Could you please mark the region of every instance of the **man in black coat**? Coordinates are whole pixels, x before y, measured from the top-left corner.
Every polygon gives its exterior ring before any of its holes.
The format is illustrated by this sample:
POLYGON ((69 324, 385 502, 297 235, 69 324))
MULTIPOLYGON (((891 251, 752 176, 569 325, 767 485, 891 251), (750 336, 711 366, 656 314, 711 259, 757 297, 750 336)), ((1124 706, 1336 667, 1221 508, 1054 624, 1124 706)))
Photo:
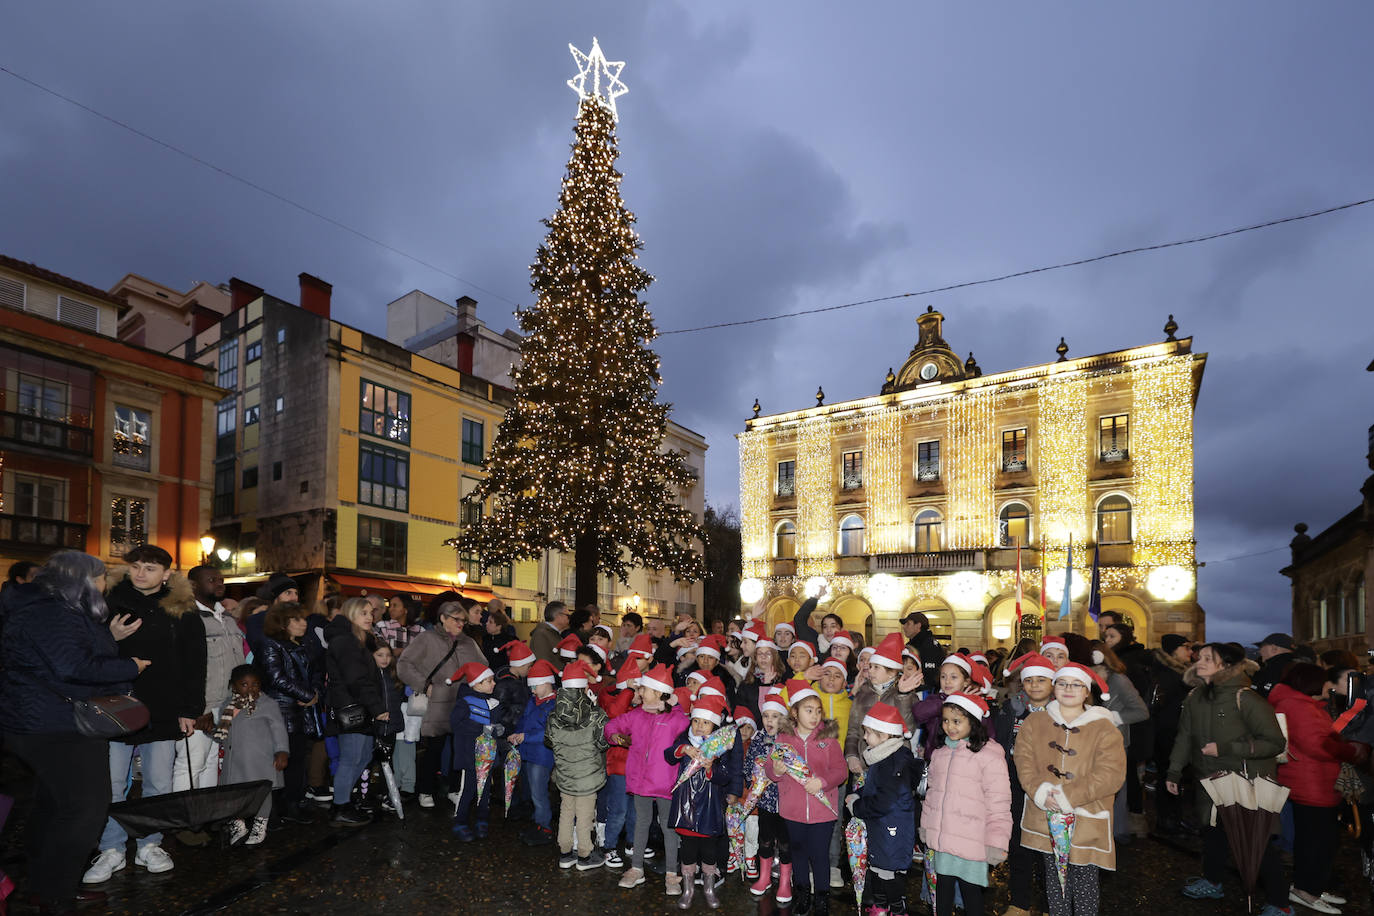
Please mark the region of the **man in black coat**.
POLYGON ((1252 682, 1253 688, 1267 699, 1269 692, 1282 678, 1287 669, 1295 660, 1293 653, 1293 637, 1285 633, 1272 633, 1264 638, 1258 645, 1259 654, 1261 665, 1252 682))
POLYGON ((919 655, 925 684, 930 688, 939 684, 939 668, 947 654, 931 632, 927 616, 919 612, 912 612, 903 617, 900 622, 909 647, 919 655))
MULTIPOLYGON (((1153 685, 1150 693, 1142 695, 1150 709, 1151 720, 1154 726, 1154 742, 1152 747, 1157 773, 1167 773, 1169 759, 1178 730, 1182 706, 1191 688, 1185 681, 1185 674, 1193 663, 1192 649, 1186 638, 1178 634, 1165 634, 1161 639, 1161 647, 1151 653, 1151 678, 1153 685)), ((1156 791, 1156 832, 1163 836, 1169 836, 1177 832, 1180 826, 1182 803, 1180 797, 1164 791, 1156 791)))

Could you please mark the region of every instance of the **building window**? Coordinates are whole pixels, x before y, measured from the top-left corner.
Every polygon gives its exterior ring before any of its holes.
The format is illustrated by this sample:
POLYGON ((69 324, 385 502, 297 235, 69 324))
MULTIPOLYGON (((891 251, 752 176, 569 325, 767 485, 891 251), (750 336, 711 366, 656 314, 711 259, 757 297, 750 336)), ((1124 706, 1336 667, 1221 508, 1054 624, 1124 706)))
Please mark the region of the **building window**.
POLYGON ((847 490, 857 489, 863 487, 863 451, 850 451, 842 454, 843 488, 847 490))
POLYGON ((502 587, 512 587, 512 568, 511 563, 492 567, 492 582, 493 586, 502 587))
POLYGON ((262 343, 260 340, 248 344, 245 351, 245 363, 252 363, 261 359, 262 353, 262 343))
POLYGON ((277 396, 274 405, 276 414, 281 414, 284 410, 284 396, 277 396))
POLYGON ((795 461, 790 460, 777 463, 777 496, 781 498, 791 497, 795 495, 795 461))
POLYGON ((1025 471, 1027 467, 1026 436, 1026 428, 1017 429, 1004 431, 1002 435, 1002 469, 1007 472, 1016 472, 1025 471))
POLYGON ((481 421, 466 419, 462 419, 462 462, 479 465, 483 462, 484 442, 484 426, 481 421))
POLYGON ((358 519, 357 536, 357 556, 356 561, 358 568, 402 574, 406 573, 407 543, 407 523, 360 515, 358 519))
POLYGON ((110 544, 110 554, 114 556, 122 556, 137 547, 146 544, 148 540, 147 522, 148 510, 148 500, 122 496, 114 496, 111 501, 110 544))
POLYGON ((67 386, 60 382, 21 373, 18 377, 18 413, 25 416, 34 417, 62 422, 69 422, 67 416, 67 386))
POLYGON ((919 481, 931 482, 940 480, 940 444, 938 440, 918 443, 917 466, 917 477, 919 481))
POLYGON ((1005 547, 1028 546, 1031 542, 1031 518, 1029 509, 1024 503, 1014 502, 1004 507, 999 515, 999 545, 1005 547))
POLYGON ((459 570, 467 572, 467 581, 470 583, 480 583, 481 579, 481 570, 479 561, 475 557, 465 554, 461 554, 459 560, 459 570))
POLYGON ((286 328, 278 328, 276 332, 276 342, 279 346, 284 345, 286 338, 286 328))
POLYGON ((361 432, 396 442, 409 443, 410 395, 364 380, 361 383, 359 426, 361 432))
POLYGON ((258 483, 258 468, 255 466, 244 469, 242 479, 242 489, 248 489, 255 488, 258 483))
POLYGON ((215 473, 212 515, 216 517, 224 517, 233 515, 235 507, 234 492, 236 474, 234 464, 230 462, 216 467, 215 473))
POLYGON ((942 517, 936 509, 924 509, 916 515, 914 524, 915 542, 915 550, 920 553, 939 552, 942 548, 942 517))
POLYGON ((150 438, 151 428, 151 418, 149 413, 130 407, 116 405, 115 410, 113 442, 113 462, 118 466, 143 470, 150 470, 151 446, 150 438))
POLYGON ((849 515, 842 520, 839 529, 839 556, 857 556, 864 554, 864 519, 858 515, 849 515))
POLYGON ((483 517, 483 505, 480 500, 463 498, 460 502, 460 527, 467 528, 477 525, 483 517))
POLYGON ((273 463, 272 477, 273 481, 280 481, 283 477, 283 464, 280 460, 273 463))
POLYGON ((789 520, 784 520, 777 525, 775 532, 775 551, 774 556, 779 559, 795 559, 796 533, 796 524, 789 520))
POLYGON ((258 423, 260 418, 260 406, 257 405, 245 407, 244 418, 244 423, 245 427, 258 423))
POLYGON ((1355 589, 1355 624, 1353 632, 1361 634, 1365 633, 1366 627, 1366 606, 1365 581, 1362 576, 1357 582, 1355 589))
POLYGON ((236 397, 232 395, 217 404, 217 432, 216 457, 224 457, 235 453, 236 439, 235 435, 237 415, 236 397))
POLYGON ((1129 419, 1127 414, 1101 417, 1099 421, 1099 456, 1101 461, 1108 462, 1128 460, 1129 456, 1129 419))
POLYGON ((358 501, 363 504, 408 512, 408 454, 368 444, 359 443, 359 490, 358 501))
POLYGON ((1097 540, 1100 545, 1131 543, 1132 538, 1132 504, 1126 497, 1118 495, 1110 495, 1099 502, 1097 513, 1097 540))
POLYGON ((239 346, 238 339, 234 338, 221 344, 218 355, 218 378, 217 383, 219 387, 231 390, 237 389, 238 375, 238 356, 239 346))
POLYGON ((53 520, 66 520, 66 491, 65 480, 25 475, 14 475, 13 505, 12 514, 31 518, 53 520))

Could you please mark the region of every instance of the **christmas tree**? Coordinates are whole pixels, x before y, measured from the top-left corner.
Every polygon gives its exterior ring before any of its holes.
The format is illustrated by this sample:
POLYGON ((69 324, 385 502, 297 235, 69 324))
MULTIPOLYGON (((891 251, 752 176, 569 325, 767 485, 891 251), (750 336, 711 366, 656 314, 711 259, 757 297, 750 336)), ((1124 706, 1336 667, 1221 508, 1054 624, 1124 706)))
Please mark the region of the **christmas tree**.
POLYGON ((636 263, 639 240, 618 188, 615 98, 625 91, 617 76, 623 64, 606 61, 595 41, 590 55, 572 49, 582 71, 570 84, 580 98, 575 137, 556 213, 544 222, 548 232, 531 269, 535 306, 518 313, 523 332, 520 363, 514 371, 515 401, 499 427, 486 463, 488 475, 464 501, 483 505, 489 501, 493 510, 448 543, 489 567, 537 557, 546 549, 575 552, 577 607, 596 602, 599 574, 615 574, 623 583, 635 565, 670 571, 678 580, 693 581, 705 574, 700 548, 705 532, 675 495, 695 483, 680 454, 663 448, 669 406, 658 402, 659 362, 649 345, 657 331, 640 295, 654 279, 636 263))

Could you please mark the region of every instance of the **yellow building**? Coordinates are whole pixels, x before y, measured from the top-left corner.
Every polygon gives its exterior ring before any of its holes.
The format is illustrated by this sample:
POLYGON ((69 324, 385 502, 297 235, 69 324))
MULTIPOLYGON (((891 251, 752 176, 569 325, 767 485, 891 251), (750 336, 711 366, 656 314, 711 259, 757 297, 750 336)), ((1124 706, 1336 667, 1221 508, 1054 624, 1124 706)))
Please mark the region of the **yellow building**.
POLYGON ((831 405, 818 390, 816 407, 762 417, 758 405, 739 438, 745 605, 767 596, 770 622, 792 617, 804 596, 828 582, 827 608, 870 641, 894 629, 909 611, 924 611, 938 636, 958 646, 1007 646, 1039 624, 1031 621, 1045 575, 1049 631, 1097 632, 1085 611, 1093 544, 1100 548, 1102 609, 1120 611, 1135 624, 1138 640, 1153 645, 1167 631, 1202 637, 1205 617, 1197 602, 1193 501, 1193 412, 1207 355, 1192 353, 1191 338, 1177 339, 1171 316, 1162 342, 1071 360, 1061 339, 1058 361, 984 376, 972 357, 961 361, 942 336, 942 315, 930 308, 918 318, 919 339, 899 372, 890 371, 879 395, 831 405), (1058 620, 1069 541, 1073 541, 1072 610, 1058 620), (1024 600, 1022 621, 1015 613, 1019 543, 1024 600))

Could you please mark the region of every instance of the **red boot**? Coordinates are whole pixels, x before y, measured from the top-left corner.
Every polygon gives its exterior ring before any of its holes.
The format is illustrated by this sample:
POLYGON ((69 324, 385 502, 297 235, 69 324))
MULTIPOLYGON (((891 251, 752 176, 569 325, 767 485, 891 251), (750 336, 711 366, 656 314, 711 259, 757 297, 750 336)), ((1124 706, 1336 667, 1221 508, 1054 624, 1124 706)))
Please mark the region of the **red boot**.
POLYGON ((769 858, 760 858, 758 869, 758 877, 749 889, 754 896, 762 896, 766 894, 772 882, 772 868, 773 860, 769 858))
POLYGON ((793 898, 792 879, 792 864, 781 864, 779 870, 779 878, 777 891, 775 896, 776 902, 780 905, 791 903, 793 898))

